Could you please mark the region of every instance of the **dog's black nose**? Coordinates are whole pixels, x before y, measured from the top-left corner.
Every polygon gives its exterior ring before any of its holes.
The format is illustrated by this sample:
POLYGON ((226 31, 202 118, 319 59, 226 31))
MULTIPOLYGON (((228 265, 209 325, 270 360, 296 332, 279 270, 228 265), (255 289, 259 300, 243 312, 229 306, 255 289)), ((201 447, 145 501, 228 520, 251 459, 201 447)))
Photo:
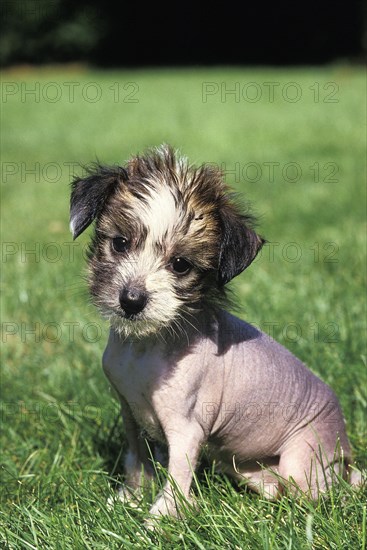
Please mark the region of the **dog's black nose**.
POLYGON ((145 291, 136 288, 130 287, 131 288, 126 288, 121 291, 119 296, 119 300, 121 307, 124 311, 127 316, 131 316, 141 312, 144 308, 147 302, 147 295, 145 291))

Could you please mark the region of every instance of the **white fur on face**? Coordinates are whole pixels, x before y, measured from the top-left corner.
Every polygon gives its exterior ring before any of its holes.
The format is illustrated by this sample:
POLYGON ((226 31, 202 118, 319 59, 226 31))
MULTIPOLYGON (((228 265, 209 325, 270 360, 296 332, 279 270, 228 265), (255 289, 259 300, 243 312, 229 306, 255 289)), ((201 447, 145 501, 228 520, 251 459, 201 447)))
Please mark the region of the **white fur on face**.
MULTIPOLYGON (((116 268, 112 289, 121 289, 127 286, 139 286, 145 289, 148 295, 148 301, 143 311, 138 314, 135 319, 131 320, 115 315, 110 320, 119 331, 127 336, 131 334, 142 336, 155 331, 160 327, 170 325, 178 316, 178 312, 182 302, 176 292, 174 286, 176 276, 168 269, 169 253, 177 239, 177 228, 184 213, 175 205, 174 197, 168 186, 163 185, 151 191, 147 203, 141 202, 134 204, 134 211, 148 229, 147 236, 141 248, 130 252, 120 259, 114 258, 116 268), (157 243, 164 246, 157 247, 157 243)), ((109 306, 115 310, 119 308, 119 300, 118 291, 113 295, 106 296, 103 301, 105 306, 109 306)))
POLYGON ((144 205, 144 215, 142 219, 148 228, 148 239, 158 243, 163 241, 163 237, 172 234, 176 225, 180 218, 180 212, 177 210, 173 194, 167 185, 162 185, 151 190, 149 200, 147 205, 144 205))
POLYGON ((115 282, 115 286, 122 288, 126 285, 139 285, 146 289, 148 296, 148 302, 143 311, 139 314, 139 318, 143 319, 154 324, 164 325, 169 322, 174 318, 181 303, 174 290, 173 284, 175 276, 167 269, 166 261, 162 256, 158 256, 154 248, 150 239, 147 239, 144 248, 138 253, 131 254, 125 258, 117 265, 115 282))

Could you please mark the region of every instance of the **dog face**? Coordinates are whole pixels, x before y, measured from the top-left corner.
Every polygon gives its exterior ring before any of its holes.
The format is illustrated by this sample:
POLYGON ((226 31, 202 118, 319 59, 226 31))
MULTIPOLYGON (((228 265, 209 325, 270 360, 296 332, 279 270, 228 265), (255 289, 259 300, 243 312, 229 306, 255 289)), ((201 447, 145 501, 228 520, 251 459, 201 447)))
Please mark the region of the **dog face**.
POLYGON ((72 184, 71 207, 71 229, 75 238, 96 219, 96 229, 89 255, 89 285, 93 301, 116 329, 125 336, 133 335, 142 336, 160 331, 164 327, 174 329, 180 327, 180 321, 193 315, 223 296, 224 285, 252 262, 264 241, 252 230, 252 216, 241 214, 229 197, 220 171, 210 166, 191 167, 186 159, 178 157, 168 145, 149 151, 146 156, 132 158, 124 168, 94 166, 85 179, 76 178, 72 184))

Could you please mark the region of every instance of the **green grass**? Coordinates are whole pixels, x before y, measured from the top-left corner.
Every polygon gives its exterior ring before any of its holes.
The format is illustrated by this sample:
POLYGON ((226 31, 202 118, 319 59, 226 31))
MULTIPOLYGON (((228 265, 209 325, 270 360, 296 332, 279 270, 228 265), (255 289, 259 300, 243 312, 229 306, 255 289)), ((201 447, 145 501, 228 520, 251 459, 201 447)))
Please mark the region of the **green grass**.
POLYGON ((108 329, 88 303, 82 276, 84 267, 83 250, 89 235, 72 244, 68 226, 70 163, 87 162, 96 158, 106 162, 122 162, 147 146, 168 142, 180 148, 194 162, 212 161, 233 172, 226 180, 246 196, 260 216, 260 231, 269 241, 258 261, 232 284, 239 298, 239 314, 269 333, 294 352, 335 390, 343 408, 357 464, 366 469, 366 429, 365 282, 364 191, 365 187, 363 98, 365 93, 364 70, 341 65, 315 69, 209 69, 114 72, 60 69, 3 73, 3 90, 16 93, 6 96, 2 116, 2 213, 3 235, 2 260, 2 442, 1 539, 4 549, 200 548, 211 549, 366 548, 366 493, 354 493, 346 486, 333 490, 331 499, 314 504, 287 499, 272 504, 237 488, 225 477, 206 470, 199 472, 196 488, 198 511, 188 510, 184 521, 164 519, 160 533, 146 532, 143 522, 149 508, 149 496, 139 510, 117 505, 112 513, 105 505, 121 469, 118 460, 123 440, 123 427, 117 420, 119 412, 99 365, 108 329), (273 101, 269 101, 269 82, 276 82, 273 101), (269 163, 274 163, 274 178, 269 177, 269 163), (24 90, 36 89, 36 96, 24 95, 24 90), (288 101, 297 93, 302 95, 297 102, 288 101), (223 93, 233 88, 238 96, 223 93), (249 101, 257 92, 260 101, 249 101), (74 85, 74 99, 67 94, 74 85), (203 89, 214 93, 203 97, 203 89), (97 91, 101 99, 92 102, 97 91))

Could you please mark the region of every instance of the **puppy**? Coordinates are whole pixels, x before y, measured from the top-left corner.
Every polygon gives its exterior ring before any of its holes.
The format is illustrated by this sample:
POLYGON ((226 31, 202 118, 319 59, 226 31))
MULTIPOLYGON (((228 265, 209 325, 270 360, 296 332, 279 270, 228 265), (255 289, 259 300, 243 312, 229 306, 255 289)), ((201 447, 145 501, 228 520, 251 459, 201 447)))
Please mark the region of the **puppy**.
POLYGON ((264 333, 224 311, 227 301, 225 285, 251 264, 265 241, 255 233, 253 217, 241 211, 227 190, 221 172, 211 166, 193 167, 166 145, 130 159, 125 167, 93 166, 85 178, 76 178, 72 183, 71 206, 71 229, 75 239, 95 220, 96 228, 89 252, 89 286, 93 301, 110 323, 110 336, 103 358, 104 371, 119 396, 129 449, 125 461, 126 485, 120 492, 120 498, 128 501, 154 473, 143 433, 167 445, 169 480, 151 508, 151 514, 177 514, 172 479, 187 499, 201 446, 206 445, 209 454, 223 470, 238 479, 245 480, 250 488, 269 498, 276 498, 286 489, 315 498, 340 476, 356 479, 357 473, 349 471, 351 452, 340 407, 333 391, 287 350, 264 333))

